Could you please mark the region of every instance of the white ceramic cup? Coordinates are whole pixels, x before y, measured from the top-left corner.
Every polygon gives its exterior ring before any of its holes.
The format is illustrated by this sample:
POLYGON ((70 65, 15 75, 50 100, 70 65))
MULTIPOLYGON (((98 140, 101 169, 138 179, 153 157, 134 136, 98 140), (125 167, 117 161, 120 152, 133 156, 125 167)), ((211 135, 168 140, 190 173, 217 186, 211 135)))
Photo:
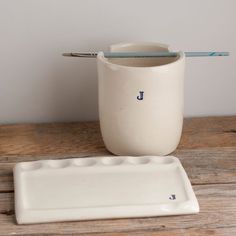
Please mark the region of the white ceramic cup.
MULTIPOLYGON (((166 155, 175 150, 180 140, 182 131, 183 115, 183 100, 185 57, 183 52, 179 52, 179 57, 159 58, 121 58, 111 59, 105 58, 102 52, 99 52, 97 59, 98 66, 99 94, 99 110, 100 126, 103 139, 107 149, 111 152, 117 155, 166 155)), ((110 51, 168 51, 168 46, 157 43, 125 43, 110 46, 110 51)))

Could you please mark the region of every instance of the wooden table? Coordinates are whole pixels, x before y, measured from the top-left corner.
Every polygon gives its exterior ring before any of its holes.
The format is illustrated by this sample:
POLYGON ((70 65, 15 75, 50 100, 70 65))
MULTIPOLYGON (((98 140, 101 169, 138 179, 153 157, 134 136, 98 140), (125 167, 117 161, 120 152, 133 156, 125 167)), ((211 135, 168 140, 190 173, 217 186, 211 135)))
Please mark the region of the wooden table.
POLYGON ((143 218, 89 221, 26 225, 16 225, 13 200, 14 196, 12 169, 16 162, 51 158, 55 159, 60 158, 83 157, 108 154, 101 139, 98 122, 76 123, 5 125, 0 126, 0 235, 20 235, 25 234, 32 235, 81 234, 85 235, 89 234, 110 236, 131 235, 216 235, 236 235, 236 116, 226 117, 193 118, 185 120, 182 138, 178 148, 174 153, 181 161, 190 179, 200 204, 200 213, 195 215, 143 218))

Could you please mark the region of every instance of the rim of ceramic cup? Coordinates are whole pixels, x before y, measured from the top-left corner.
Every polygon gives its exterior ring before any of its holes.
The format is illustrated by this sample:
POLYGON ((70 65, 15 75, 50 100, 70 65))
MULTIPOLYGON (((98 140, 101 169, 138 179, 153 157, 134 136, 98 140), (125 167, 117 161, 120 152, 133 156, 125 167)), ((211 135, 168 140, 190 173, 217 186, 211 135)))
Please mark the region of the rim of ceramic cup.
POLYGON ((118 51, 115 49, 124 48, 135 46, 138 47, 140 46, 141 47, 151 46, 149 47, 160 47, 166 50, 166 51, 170 51, 169 45, 161 43, 155 42, 139 41, 134 42, 136 41, 132 42, 123 42, 115 44, 110 45, 109 47, 110 51, 115 51, 113 52, 118 51))
MULTIPOLYGON (((109 59, 105 57, 103 52, 101 51, 99 51, 97 57, 97 59, 101 61, 104 64, 112 68, 121 69, 134 69, 134 68, 138 70, 157 69, 166 67, 167 66, 172 66, 177 64, 184 60, 185 60, 185 55, 183 51, 176 52, 178 53, 178 58, 175 60, 171 62, 165 63, 167 64, 148 66, 133 66, 123 65, 115 63, 112 63, 109 59)), ((126 42, 128 43, 123 43, 115 44, 110 46, 111 51, 117 47, 134 46, 141 46, 139 47, 146 46, 150 46, 157 47, 157 46, 161 47, 166 48, 166 51, 169 51, 169 46, 165 44, 158 43, 152 42, 140 42, 130 43, 126 42)))

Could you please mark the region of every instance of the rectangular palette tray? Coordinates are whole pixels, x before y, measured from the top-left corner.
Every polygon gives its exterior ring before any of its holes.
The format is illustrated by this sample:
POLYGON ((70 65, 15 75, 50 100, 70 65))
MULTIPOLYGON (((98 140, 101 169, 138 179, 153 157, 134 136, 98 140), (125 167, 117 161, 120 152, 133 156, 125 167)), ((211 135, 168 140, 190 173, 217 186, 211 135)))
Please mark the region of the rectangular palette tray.
POLYGON ((46 160, 38 161, 17 163, 14 169, 15 205, 16 217, 18 224, 64 221, 116 218, 159 216, 168 215, 190 214, 199 212, 199 206, 189 180, 180 162, 176 157, 170 156, 161 157, 153 156, 133 157, 121 156, 81 158, 58 160, 46 160))

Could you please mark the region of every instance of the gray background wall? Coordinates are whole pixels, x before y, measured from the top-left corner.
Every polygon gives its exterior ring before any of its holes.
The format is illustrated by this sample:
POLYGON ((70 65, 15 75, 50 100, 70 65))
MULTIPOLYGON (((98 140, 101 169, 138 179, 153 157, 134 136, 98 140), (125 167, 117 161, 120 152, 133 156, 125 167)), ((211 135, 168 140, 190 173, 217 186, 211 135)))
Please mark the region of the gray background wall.
POLYGON ((236 16, 236 1, 232 0, 162 0, 72 0, 0 0, 0 123, 44 122, 61 121, 73 121, 94 120, 98 119, 96 61, 91 59, 85 59, 63 58, 60 53, 74 51, 104 50, 111 44, 120 42, 141 41, 155 41, 169 44, 175 50, 196 51, 220 50, 232 52, 229 58, 188 58, 187 63, 185 89, 185 116, 231 115, 236 113, 236 16))

